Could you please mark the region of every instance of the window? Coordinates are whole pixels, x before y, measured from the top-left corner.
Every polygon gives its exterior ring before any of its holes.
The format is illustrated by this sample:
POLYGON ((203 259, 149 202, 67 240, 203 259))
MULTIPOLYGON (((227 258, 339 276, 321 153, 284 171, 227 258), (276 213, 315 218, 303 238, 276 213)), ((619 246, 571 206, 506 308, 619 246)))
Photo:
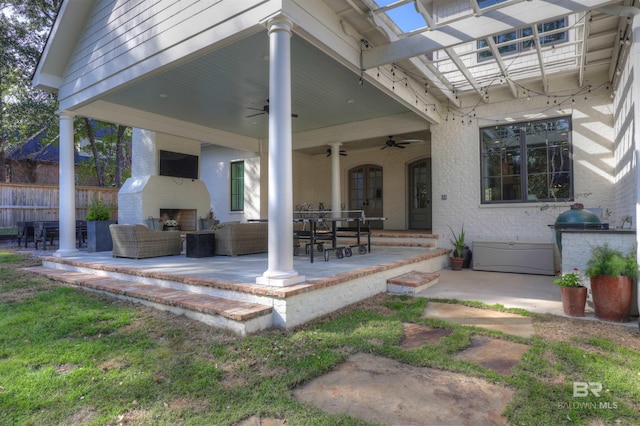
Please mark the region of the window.
MULTIPOLYGON (((494 42, 498 45, 498 51, 501 56, 528 50, 534 47, 533 39, 528 39, 517 43, 516 40, 532 36, 534 30, 530 27, 521 29, 501 34, 493 37, 494 42), (508 42, 513 41, 513 43, 508 42)), ((566 26, 566 17, 536 25, 541 45, 543 46, 567 41, 567 31, 562 31, 566 26), (544 33, 552 33, 547 35, 544 33)), ((482 39, 477 42, 478 49, 485 49, 477 53, 479 61, 493 57, 491 50, 487 49, 488 45, 486 39, 482 39)))
POLYGON ((507 0, 478 0, 478 5, 480 9, 487 8, 506 1, 507 0))
POLYGON ((231 162, 231 188, 230 192, 231 204, 231 211, 240 211, 244 210, 244 161, 240 161, 236 162, 231 162))
POLYGON ((491 127, 480 129, 481 159, 481 203, 501 203, 569 201, 573 199, 573 171, 571 157, 572 153, 570 117, 491 127))

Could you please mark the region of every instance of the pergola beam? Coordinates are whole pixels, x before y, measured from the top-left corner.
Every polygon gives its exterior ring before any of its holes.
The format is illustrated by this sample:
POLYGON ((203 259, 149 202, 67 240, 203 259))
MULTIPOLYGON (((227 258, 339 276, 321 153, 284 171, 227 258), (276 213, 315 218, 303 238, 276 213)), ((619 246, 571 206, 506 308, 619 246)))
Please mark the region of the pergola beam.
POLYGON ((551 20, 595 8, 602 7, 615 3, 611 0, 583 0, 579 2, 562 0, 533 0, 522 3, 501 3, 493 8, 482 9, 481 16, 472 15, 450 23, 445 26, 435 28, 370 49, 363 53, 363 68, 368 69, 436 51, 479 39, 483 39, 518 28, 528 27, 538 23, 551 20))
POLYGON ((486 40, 491 52, 497 63, 500 69, 504 79, 507 83, 509 87, 514 98, 518 98, 518 93, 517 89, 515 85, 508 77, 508 72, 507 68, 492 36, 486 39, 486 40))
POLYGON ((537 56, 540 70, 540 75, 542 80, 543 90, 544 94, 548 94, 548 81, 545 70, 544 66, 545 66, 544 60, 541 49, 540 42, 540 38, 538 30, 537 25, 533 25, 532 28, 534 37, 533 41, 535 46, 537 56))

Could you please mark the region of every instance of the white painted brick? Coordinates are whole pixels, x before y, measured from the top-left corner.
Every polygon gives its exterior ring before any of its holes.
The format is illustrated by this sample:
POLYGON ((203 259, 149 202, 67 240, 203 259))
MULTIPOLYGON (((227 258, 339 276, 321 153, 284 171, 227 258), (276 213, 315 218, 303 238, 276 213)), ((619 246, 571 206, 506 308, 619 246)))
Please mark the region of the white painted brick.
MULTIPOLYGON (((548 242, 554 241, 554 233, 549 227, 561 212, 568 210, 571 203, 557 203, 548 208, 545 204, 480 205, 480 160, 479 127, 450 120, 432 126, 433 188, 433 209, 434 233, 440 235, 440 247, 451 247, 449 225, 457 232, 464 223, 468 242, 478 239, 535 241, 548 242), (442 194, 448 196, 446 201, 441 199, 442 194)), ((573 119, 574 169, 575 194, 592 193, 587 196, 577 196, 576 201, 583 202, 586 207, 597 207, 608 208, 614 205, 613 168, 609 165, 613 160, 613 118, 610 108, 605 107, 612 101, 603 89, 589 95, 589 100, 577 99, 572 115, 573 119), (594 104, 606 106, 593 108, 594 104)), ((546 105, 547 97, 538 96, 528 100, 512 100, 484 105, 479 105, 476 111, 480 127, 500 123, 526 121, 530 117, 541 118, 557 115, 546 105)))

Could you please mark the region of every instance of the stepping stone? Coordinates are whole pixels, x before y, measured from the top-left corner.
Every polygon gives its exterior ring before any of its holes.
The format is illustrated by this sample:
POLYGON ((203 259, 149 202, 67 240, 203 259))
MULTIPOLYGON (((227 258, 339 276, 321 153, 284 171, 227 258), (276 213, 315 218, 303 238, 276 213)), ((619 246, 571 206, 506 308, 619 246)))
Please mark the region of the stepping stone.
POLYGON ((237 423, 237 426, 281 426, 286 424, 286 421, 281 419, 267 418, 262 418, 257 416, 253 416, 237 423))
POLYGON ((421 347, 428 344, 434 345, 438 343, 441 338, 449 335, 454 331, 445 329, 433 328, 419 324, 407 323, 403 323, 403 337, 400 346, 408 349, 421 347))
POLYGON ((354 354, 334 370, 294 390, 294 397, 331 414, 346 414, 375 424, 400 425, 508 425, 507 419, 500 415, 513 397, 514 390, 474 377, 469 377, 462 374, 422 367, 416 367, 371 354, 354 354))
POLYGON ((487 309, 483 309, 454 304, 435 302, 429 302, 422 315, 423 317, 444 320, 459 324, 479 327, 491 330, 496 330, 509 334, 527 338, 534 336, 534 331, 531 317, 522 316, 515 314, 496 311, 487 309))
POLYGON ((455 355, 454 359, 469 361, 481 365, 498 373, 506 375, 511 374, 511 368, 520 362, 523 354, 531 348, 527 345, 498 339, 493 339, 486 336, 473 335, 471 338, 471 346, 455 355))

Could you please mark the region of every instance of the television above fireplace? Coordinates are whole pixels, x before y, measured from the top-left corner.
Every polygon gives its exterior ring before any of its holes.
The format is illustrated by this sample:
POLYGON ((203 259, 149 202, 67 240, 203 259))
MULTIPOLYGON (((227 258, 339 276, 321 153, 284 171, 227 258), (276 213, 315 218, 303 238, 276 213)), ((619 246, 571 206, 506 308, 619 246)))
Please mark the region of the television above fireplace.
POLYGON ((198 172, 199 160, 198 156, 187 154, 161 150, 159 152, 160 162, 159 175, 191 179, 198 179, 198 172))

